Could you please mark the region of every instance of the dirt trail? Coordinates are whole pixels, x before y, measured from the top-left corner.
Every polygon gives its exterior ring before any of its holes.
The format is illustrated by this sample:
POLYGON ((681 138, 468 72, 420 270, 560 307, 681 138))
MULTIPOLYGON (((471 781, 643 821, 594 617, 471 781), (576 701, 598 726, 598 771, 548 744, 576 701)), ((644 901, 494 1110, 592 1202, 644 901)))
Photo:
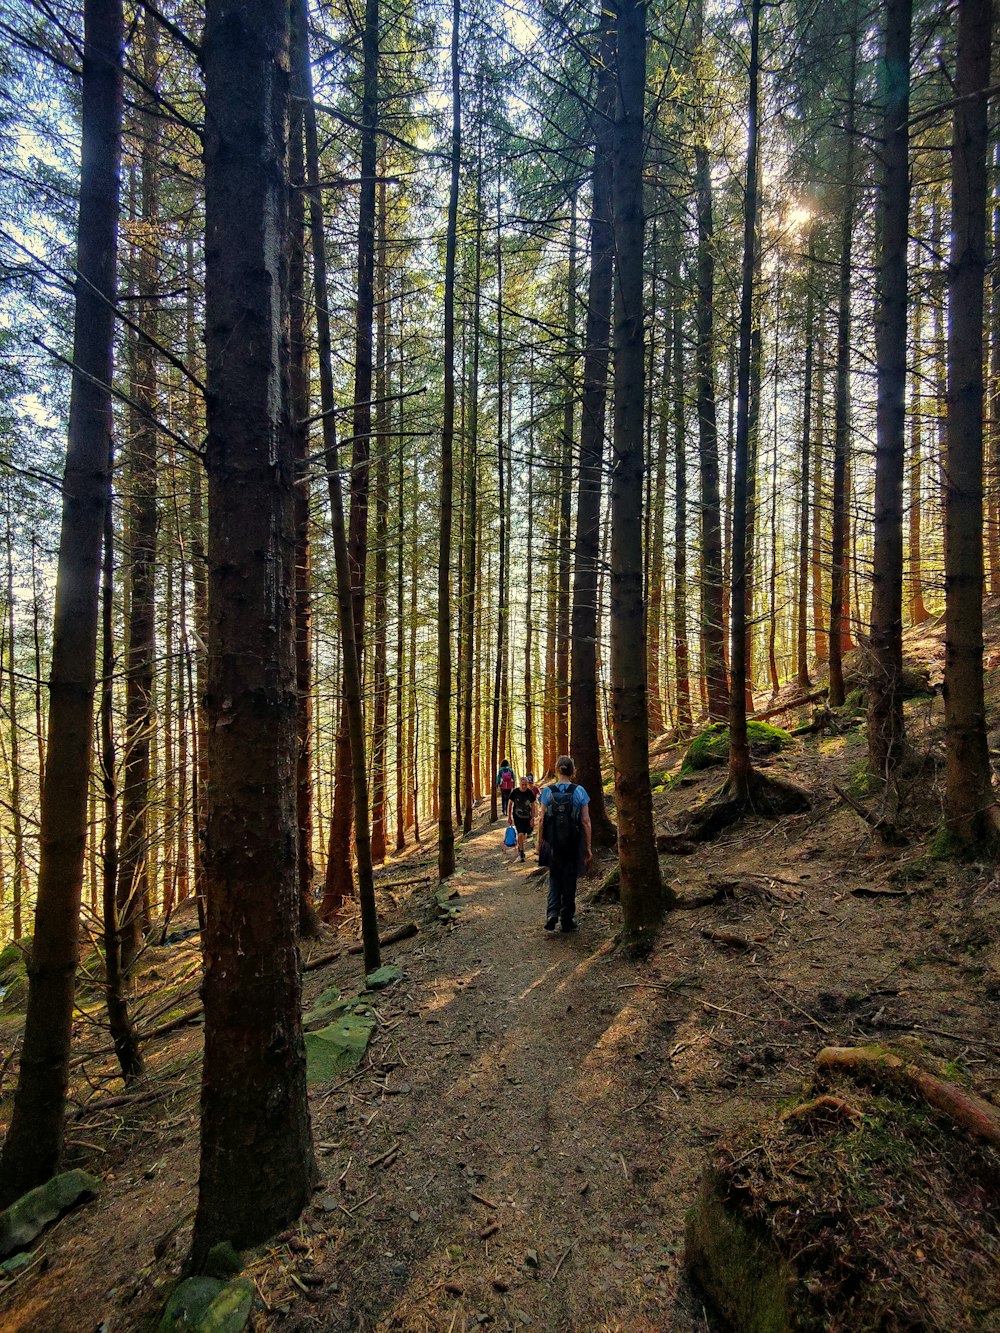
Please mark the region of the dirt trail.
MULTIPOLYGON (((326 1278, 314 1296, 314 1320, 303 1310, 291 1327, 462 1329, 486 1320, 497 1329, 694 1329, 703 1325, 679 1279, 682 1214, 691 1191, 676 1187, 692 1170, 670 1147, 686 1137, 684 1106, 662 1081, 666 1067, 652 1063, 649 1005, 636 1003, 635 966, 618 961, 609 945, 613 924, 600 910, 581 905, 577 933, 544 932, 546 880, 532 865, 507 862, 496 827, 475 834, 460 847, 458 922, 393 955, 405 967, 405 979, 381 1007, 387 1028, 373 1055, 386 1082, 380 1091, 360 1079, 349 1096, 315 1110, 317 1138, 343 1144, 323 1157, 328 1189, 307 1223, 322 1227, 324 1215, 346 1231, 339 1245, 318 1247, 313 1270, 326 1278), (366 1166, 398 1141, 400 1150, 389 1166, 366 1166), (340 1205, 364 1201, 347 1220, 340 1205), (336 1184, 350 1158, 344 1193, 336 1184)), ((674 1026, 658 1016, 652 1024, 661 1051, 674 1026)))

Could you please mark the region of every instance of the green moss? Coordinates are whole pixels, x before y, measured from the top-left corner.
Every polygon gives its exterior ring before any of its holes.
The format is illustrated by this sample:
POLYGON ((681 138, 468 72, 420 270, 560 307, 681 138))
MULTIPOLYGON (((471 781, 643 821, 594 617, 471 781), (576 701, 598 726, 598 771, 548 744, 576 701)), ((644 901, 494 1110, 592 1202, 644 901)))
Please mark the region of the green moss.
MULTIPOLYGON (((711 725, 698 734, 691 742, 683 760, 680 771, 682 775, 726 762, 728 757, 729 731, 728 723, 720 722, 711 725)), ((756 757, 777 752, 791 745, 793 740, 788 732, 763 722, 749 721, 747 725, 748 740, 752 755, 756 757)))
POLYGON ((789 1286, 793 1278, 791 1270, 767 1241, 753 1232, 723 1201, 720 1182, 714 1176, 708 1176, 699 1199, 687 1220, 685 1262, 710 1301, 729 1326, 743 1333, 789 1333, 793 1326, 788 1299, 789 1286))
POLYGON ((10 941, 0 952, 0 979, 8 969, 18 966, 24 967, 25 950, 30 947, 30 940, 24 939, 18 942, 10 941))

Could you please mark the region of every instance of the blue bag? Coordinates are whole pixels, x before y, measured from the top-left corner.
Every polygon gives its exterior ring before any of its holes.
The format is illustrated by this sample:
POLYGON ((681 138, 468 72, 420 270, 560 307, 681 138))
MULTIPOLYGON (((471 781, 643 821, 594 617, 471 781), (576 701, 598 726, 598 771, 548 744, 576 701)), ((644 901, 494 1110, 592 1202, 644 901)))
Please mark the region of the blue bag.
POLYGON ((504 846, 508 848, 512 848, 516 846, 517 842, 517 835, 513 825, 508 825, 505 832, 504 839, 504 846))

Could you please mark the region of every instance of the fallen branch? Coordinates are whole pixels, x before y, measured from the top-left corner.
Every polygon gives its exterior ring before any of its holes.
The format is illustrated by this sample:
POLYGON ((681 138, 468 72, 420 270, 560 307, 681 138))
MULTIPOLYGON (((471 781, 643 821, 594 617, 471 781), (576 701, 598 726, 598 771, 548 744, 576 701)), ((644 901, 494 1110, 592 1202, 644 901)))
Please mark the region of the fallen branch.
POLYGON ((342 956, 343 950, 337 949, 310 959, 303 963, 303 972, 307 972, 315 970, 336 960, 342 956))
POLYGON ((807 695, 801 696, 763 711, 754 713, 746 720, 750 721, 762 721, 785 712, 789 712, 827 697, 828 689, 824 687, 807 695))
POLYGON ((138 1034, 138 1041, 145 1042, 163 1036, 197 1019, 202 1014, 203 1006, 201 1002, 164 1024, 147 1032, 138 1034))
POLYGON ((378 891, 389 890, 395 890, 429 882, 434 878, 430 874, 399 880, 390 880, 378 882, 375 887, 378 891))
MULTIPOLYGON (((379 938, 379 945, 380 949, 413 936, 419 932, 419 927, 417 923, 412 921, 379 938)), ((348 947, 347 954, 352 955, 362 954, 364 946, 360 941, 348 947)))
POLYGON ((741 933, 714 929, 710 927, 703 927, 700 933, 706 939, 733 949, 746 950, 751 947, 752 942, 749 938, 741 933))
POLYGON ((899 836, 898 831, 894 823, 883 816, 876 815, 837 784, 833 783, 833 789, 841 800, 846 804, 883 839, 890 842, 897 841, 899 836))
POLYGON ((958 1127, 1000 1148, 1000 1109, 976 1094, 931 1074, 914 1063, 903 1059, 881 1046, 855 1048, 825 1047, 816 1056, 817 1069, 834 1070, 877 1077, 882 1076, 901 1083, 909 1090, 920 1094, 928 1104, 945 1113, 958 1127))

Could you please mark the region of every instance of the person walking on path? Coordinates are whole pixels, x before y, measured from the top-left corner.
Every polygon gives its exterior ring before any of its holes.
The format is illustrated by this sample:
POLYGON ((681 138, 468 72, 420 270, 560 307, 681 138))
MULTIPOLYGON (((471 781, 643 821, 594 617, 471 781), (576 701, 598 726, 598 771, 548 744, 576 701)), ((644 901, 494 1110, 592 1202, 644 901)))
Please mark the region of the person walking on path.
POLYGON ((520 862, 525 862, 525 838, 534 828, 535 804, 535 793, 529 784, 526 776, 522 774, 518 786, 511 794, 508 807, 508 825, 514 827, 517 833, 517 844, 520 862))
POLYGON ((545 864, 543 844, 547 845, 549 884, 545 929, 552 932, 560 921, 562 932, 569 932, 577 929, 574 918, 577 880, 580 871, 588 869, 592 859, 592 827, 588 808, 590 799, 585 789, 573 781, 575 766, 571 756, 563 755, 556 760, 556 782, 541 789, 539 800, 541 807, 541 823, 539 831, 539 860, 545 864))
POLYGON ((501 796, 503 818, 507 818, 508 808, 511 795, 515 788, 516 782, 513 770, 508 760, 504 758, 501 762, 496 777, 495 786, 499 789, 501 796))

